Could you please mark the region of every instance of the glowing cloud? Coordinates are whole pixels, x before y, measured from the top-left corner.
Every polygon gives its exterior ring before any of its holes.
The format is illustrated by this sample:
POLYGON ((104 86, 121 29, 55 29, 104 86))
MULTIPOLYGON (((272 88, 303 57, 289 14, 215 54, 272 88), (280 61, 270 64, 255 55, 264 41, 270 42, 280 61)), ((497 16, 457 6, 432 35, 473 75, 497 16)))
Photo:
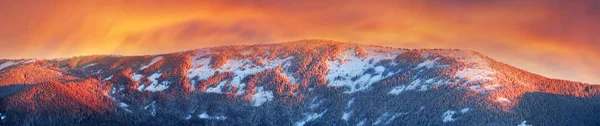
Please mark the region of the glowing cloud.
POLYGON ((413 48, 457 48, 477 51, 503 62, 550 77, 596 83, 600 83, 599 73, 600 65, 600 21, 600 2, 594 1, 492 1, 427 0, 421 1, 385 1, 374 3, 362 1, 310 1, 180 1, 176 2, 156 0, 134 1, 73 1, 69 0, 53 1, 26 1, 0 1, 0 15, 4 16, 0 23, 0 58, 45 58, 66 57, 78 55, 103 54, 137 55, 162 53, 187 50, 218 45, 249 44, 289 41, 303 39, 327 39, 385 46, 413 48))

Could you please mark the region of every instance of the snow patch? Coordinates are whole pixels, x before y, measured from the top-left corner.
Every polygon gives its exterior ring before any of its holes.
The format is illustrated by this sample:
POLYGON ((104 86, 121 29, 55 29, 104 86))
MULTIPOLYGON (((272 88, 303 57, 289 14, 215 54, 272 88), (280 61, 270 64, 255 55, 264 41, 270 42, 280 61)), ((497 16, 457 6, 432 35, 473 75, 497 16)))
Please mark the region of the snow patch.
POLYGON ((110 76, 102 80, 105 81, 112 79, 113 75, 110 75, 110 76))
POLYGON ((154 83, 154 82, 143 90, 152 91, 162 91, 170 87, 168 85, 171 83, 168 81, 163 81, 159 84, 160 83, 154 83))
POLYGON ((405 91, 406 86, 404 85, 399 85, 401 86, 397 86, 392 89, 388 94, 397 95, 403 92, 404 91, 405 91))
POLYGON ((321 104, 323 101, 324 100, 317 101, 319 102, 315 101, 318 99, 316 98, 315 97, 312 101, 311 99, 311 103, 309 107, 310 109, 314 109, 321 105, 321 104))
POLYGON ((464 55, 465 51, 455 57, 459 59, 459 62, 467 63, 466 64, 468 67, 463 68, 462 70, 458 71, 457 76, 458 77, 462 79, 466 79, 468 80, 464 83, 470 83, 476 81, 491 81, 495 79, 492 76, 496 74, 496 71, 489 66, 488 62, 484 59, 473 54, 468 53, 464 55))
POLYGON ((187 120, 191 119, 193 117, 191 116, 193 115, 189 114, 185 116, 184 119, 187 120))
MULTIPOLYGON (((294 84, 298 83, 298 79, 296 79, 293 75, 293 73, 286 72, 282 72, 288 79, 289 80, 291 84, 294 84)), ((282 67, 283 68, 287 68, 289 69, 292 64, 290 63, 292 62, 285 62, 282 67)), ((287 71, 286 69, 285 71, 287 71)))
POLYGON ((314 120, 321 117, 323 114, 327 112, 327 110, 324 111, 320 113, 314 113, 306 115, 304 119, 298 122, 294 123, 294 126, 304 126, 305 124, 306 123, 314 120))
POLYGON ((426 91, 430 88, 429 87, 428 85, 421 85, 418 91, 426 91))
POLYGON ((349 119, 349 118, 353 112, 354 111, 349 111, 351 112, 343 112, 342 118, 343 120, 348 121, 349 119))
POLYGON ((128 107, 129 105, 125 103, 122 102, 118 104, 119 106, 120 107, 124 110, 131 113, 132 111, 128 109, 128 107))
POLYGON ((478 84, 470 86, 469 85, 469 89, 475 91, 480 92, 493 91, 497 90, 502 87, 502 86, 498 84, 493 84, 490 83, 481 85, 478 84))
POLYGON ((157 62, 164 59, 163 58, 162 56, 157 56, 159 57, 155 57, 149 64, 145 65, 144 64, 141 68, 140 66, 140 70, 143 70, 149 67, 157 62))
POLYGON ((502 86, 498 84, 494 84, 492 85, 488 85, 484 86, 484 89, 487 90, 496 90, 500 88, 501 86, 502 88, 502 86))
POLYGON ((445 84, 449 84, 451 83, 447 80, 438 80, 438 81, 433 83, 433 85, 438 85, 445 84))
POLYGON ((39 60, 35 59, 31 59, 26 61, 23 63, 25 64, 33 63, 39 60))
POLYGON ((225 116, 211 116, 209 115, 205 112, 197 116, 201 119, 216 120, 224 120, 228 118, 225 116))
MULTIPOLYGON (((415 90, 421 83, 422 82, 421 79, 417 79, 415 80, 408 85, 402 85, 394 87, 388 94, 395 95, 397 95, 405 91, 411 90, 415 90)), ((423 88, 428 88, 426 87, 420 87, 423 88)), ((422 88, 421 90, 423 90, 422 88)))
POLYGON ((355 98, 351 98, 353 99, 349 100, 346 106, 346 109, 349 109, 354 102, 355 98))
POLYGON ((272 91, 266 91, 262 86, 260 87, 259 87, 257 92, 252 96, 253 106, 260 106, 266 102, 268 101, 272 101, 272 100, 274 97, 272 91))
MULTIPOLYGON (((292 57, 288 57, 284 59, 275 59, 271 61, 266 60, 268 59, 263 59, 264 62, 265 60, 265 65, 263 66, 255 64, 252 60, 246 59, 239 60, 239 59, 234 60, 230 60, 222 67, 217 71, 226 72, 233 72, 231 83, 230 82, 231 86, 236 86, 242 88, 242 79, 246 77, 247 76, 252 75, 265 70, 272 69, 285 63, 294 58, 292 57)), ((288 75, 288 77, 293 77, 292 75, 288 75)))
POLYGON ((115 94, 117 90, 116 87, 112 87, 110 94, 115 94))
MULTIPOLYGON (((255 62, 249 59, 241 59, 233 58, 228 60, 221 68, 215 69, 210 66, 211 59, 207 52, 204 52, 204 54, 200 53, 201 55, 193 56, 192 61, 192 67, 187 73, 188 78, 192 79, 205 80, 212 76, 218 72, 220 73, 227 72, 232 72, 232 78, 230 81, 230 86, 235 86, 240 87, 236 93, 237 94, 243 93, 245 83, 242 83, 242 79, 250 75, 252 75, 265 70, 272 69, 276 67, 289 62, 294 57, 288 57, 283 59, 277 58, 278 59, 269 60, 265 58, 261 60, 265 61, 264 65, 255 64, 255 62)), ((294 77, 290 74, 286 74, 292 83, 296 81, 294 77)), ((291 65, 287 65, 288 68, 291 65)))
POLYGON ((499 97, 494 101, 502 103, 511 103, 511 100, 508 99, 503 97, 499 97))
POLYGON ((167 81, 163 81, 161 84, 157 79, 163 74, 161 73, 154 73, 149 77, 150 83, 144 90, 151 91, 160 91, 164 90, 168 88, 169 82, 167 81))
POLYGON ((222 93, 222 89, 225 85, 227 81, 224 81, 220 82, 217 86, 213 87, 210 87, 206 89, 206 92, 209 93, 222 93))
POLYGON ((86 69, 85 68, 97 65, 97 63, 92 63, 87 65, 83 67, 82 68, 86 69))
POLYGON ((436 61, 441 59, 438 57, 433 60, 427 60, 417 65, 417 67, 413 69, 425 68, 429 68, 428 69, 435 67, 436 61))
POLYGON ((431 78, 427 80, 426 79, 425 83, 433 83, 435 80, 432 78, 431 78))
POLYGON ((468 108, 463 108, 463 110, 462 108, 460 112, 462 113, 466 113, 470 111, 472 109, 468 108))
POLYGON ((141 80, 142 77, 145 77, 141 74, 133 73, 131 76, 131 77, 133 81, 137 81, 141 80))
POLYGON ((453 118, 453 116, 456 112, 457 111, 453 111, 449 110, 447 111, 442 115, 442 119, 444 120, 441 120, 445 123, 447 122, 451 122, 456 120, 457 119, 453 118))
POLYGON ((384 60, 392 60, 401 52, 384 53, 386 52, 369 52, 370 56, 365 59, 356 56, 355 51, 351 50, 347 50, 340 55, 337 59, 333 61, 328 61, 329 70, 326 75, 328 82, 327 86, 334 87, 347 87, 350 89, 344 92, 347 93, 352 93, 369 89, 371 85, 394 74, 399 71, 393 72, 390 74, 383 74, 386 69, 384 66, 376 66, 379 61, 384 60))
POLYGON ((152 111, 151 109, 150 113, 152 116, 156 116, 156 112, 157 114, 156 109, 156 102, 154 101, 150 104, 145 106, 144 109, 147 110, 150 108, 152 108, 152 111))
POLYGON ((490 76, 496 74, 496 72, 492 70, 486 69, 482 69, 466 68, 466 69, 459 71, 457 75, 460 78, 465 79, 469 79, 464 83, 469 83, 475 81, 483 80, 490 81, 495 79, 490 76))
POLYGON ((243 87, 247 86, 245 85, 247 84, 243 83, 238 86, 239 87, 241 88, 239 88, 238 89, 235 94, 240 95, 244 93, 245 93, 245 89, 243 88, 240 87, 243 87))
POLYGON ((358 123, 357 122, 357 126, 364 126, 366 122, 365 121, 367 120, 364 119, 362 120, 358 123))
POLYGON ((202 58, 200 59, 194 60, 192 63, 192 69, 188 70, 187 74, 188 78, 191 78, 198 77, 199 80, 204 80, 215 74, 216 71, 210 66, 211 58, 202 58))
POLYGON ((394 120, 396 120, 394 119, 398 117, 398 116, 406 114, 407 113, 398 113, 394 115, 392 115, 392 117, 387 120, 385 124, 388 125, 394 120))
POLYGON ((5 68, 9 67, 13 65, 18 64, 18 63, 11 61, 7 61, 9 62, 5 62, 1 64, 0 65, 0 70, 4 69, 5 68))
POLYGON ((373 125, 377 125, 383 122, 384 121, 385 121, 385 125, 389 125, 389 123, 390 123, 397 117, 403 114, 404 113, 401 113, 391 114, 387 112, 385 113, 381 116, 377 118, 376 122, 373 123, 373 125))
POLYGON ((480 87, 482 86, 479 85, 473 85, 468 87, 472 90, 475 90, 479 88, 480 87))
POLYGON ((533 125, 529 125, 525 123, 528 121, 524 121, 520 124, 516 126, 531 126, 533 125))
POLYGON ((139 84, 137 88, 137 90, 141 92, 143 90, 144 86, 143 84, 139 84))

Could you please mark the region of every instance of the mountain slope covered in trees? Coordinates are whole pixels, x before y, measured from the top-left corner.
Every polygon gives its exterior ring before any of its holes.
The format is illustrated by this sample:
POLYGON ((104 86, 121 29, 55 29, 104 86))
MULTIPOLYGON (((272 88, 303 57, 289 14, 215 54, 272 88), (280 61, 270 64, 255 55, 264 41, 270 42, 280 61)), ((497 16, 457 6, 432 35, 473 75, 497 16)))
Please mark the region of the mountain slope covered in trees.
POLYGON ((140 56, 117 56, 99 55, 47 60, 0 60, 0 125, 102 125, 520 125, 600 125, 600 86, 571 81, 551 79, 525 71, 491 59, 476 52, 450 49, 402 49, 320 40, 305 40, 274 44, 215 47, 167 54, 140 56))

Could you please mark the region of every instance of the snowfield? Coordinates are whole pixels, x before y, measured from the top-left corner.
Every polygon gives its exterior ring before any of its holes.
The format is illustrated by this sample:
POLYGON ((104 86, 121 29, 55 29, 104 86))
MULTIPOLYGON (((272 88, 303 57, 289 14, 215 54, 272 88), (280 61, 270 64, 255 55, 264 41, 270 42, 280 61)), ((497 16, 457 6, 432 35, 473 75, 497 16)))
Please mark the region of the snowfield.
POLYGON ((140 69, 141 70, 143 70, 149 67, 157 62, 164 59, 163 58, 162 56, 157 56, 159 57, 154 58, 149 64, 141 66, 140 69))
POLYGON ((362 58, 357 55, 355 50, 346 50, 336 60, 332 61, 328 61, 329 70, 326 76, 328 80, 328 86, 333 87, 348 87, 349 89, 344 93, 354 93, 359 91, 363 91, 369 89, 374 83, 378 82, 383 79, 391 76, 399 72, 399 71, 388 73, 390 74, 383 74, 386 69, 384 66, 377 66, 377 62, 384 60, 391 60, 395 58, 399 54, 403 53, 402 51, 384 52, 368 52, 370 56, 367 58, 362 58))

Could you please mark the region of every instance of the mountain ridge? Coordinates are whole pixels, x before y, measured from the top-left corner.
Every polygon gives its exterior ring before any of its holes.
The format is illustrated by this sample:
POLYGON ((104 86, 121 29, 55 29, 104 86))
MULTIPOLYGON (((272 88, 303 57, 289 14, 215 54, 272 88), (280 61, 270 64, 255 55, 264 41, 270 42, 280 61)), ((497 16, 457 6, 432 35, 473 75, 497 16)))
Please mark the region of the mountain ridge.
POLYGON ((543 76, 550 79, 570 81, 579 83, 583 83, 593 85, 598 85, 598 84, 573 80, 547 77, 541 74, 535 73, 519 68, 513 66, 509 64, 499 61, 493 59, 479 52, 471 50, 458 49, 446 48, 426 48, 416 49, 404 48, 390 47, 368 44, 361 44, 349 42, 336 41, 332 40, 322 39, 305 39, 301 40, 289 41, 277 43, 261 43, 257 44, 235 45, 226 45, 207 47, 200 48, 191 50, 179 51, 164 53, 155 54, 133 55, 129 55, 107 54, 97 54, 77 56, 68 57, 52 58, 36 58, 14 59, 0 59, 0 62, 4 61, 5 62, 12 61, 19 62, 30 62, 42 60, 60 60, 76 58, 94 57, 98 56, 113 57, 142 57, 151 56, 166 55, 180 53, 187 53, 199 50, 216 48, 231 47, 259 46, 268 45, 266 46, 272 45, 270 46, 284 45, 292 43, 302 43, 313 44, 321 42, 337 43, 342 44, 360 46, 374 47, 383 48, 397 49, 404 50, 418 50, 422 51, 435 50, 453 50, 471 52, 481 56, 488 59, 505 64, 514 68, 529 72, 536 75, 543 76))

